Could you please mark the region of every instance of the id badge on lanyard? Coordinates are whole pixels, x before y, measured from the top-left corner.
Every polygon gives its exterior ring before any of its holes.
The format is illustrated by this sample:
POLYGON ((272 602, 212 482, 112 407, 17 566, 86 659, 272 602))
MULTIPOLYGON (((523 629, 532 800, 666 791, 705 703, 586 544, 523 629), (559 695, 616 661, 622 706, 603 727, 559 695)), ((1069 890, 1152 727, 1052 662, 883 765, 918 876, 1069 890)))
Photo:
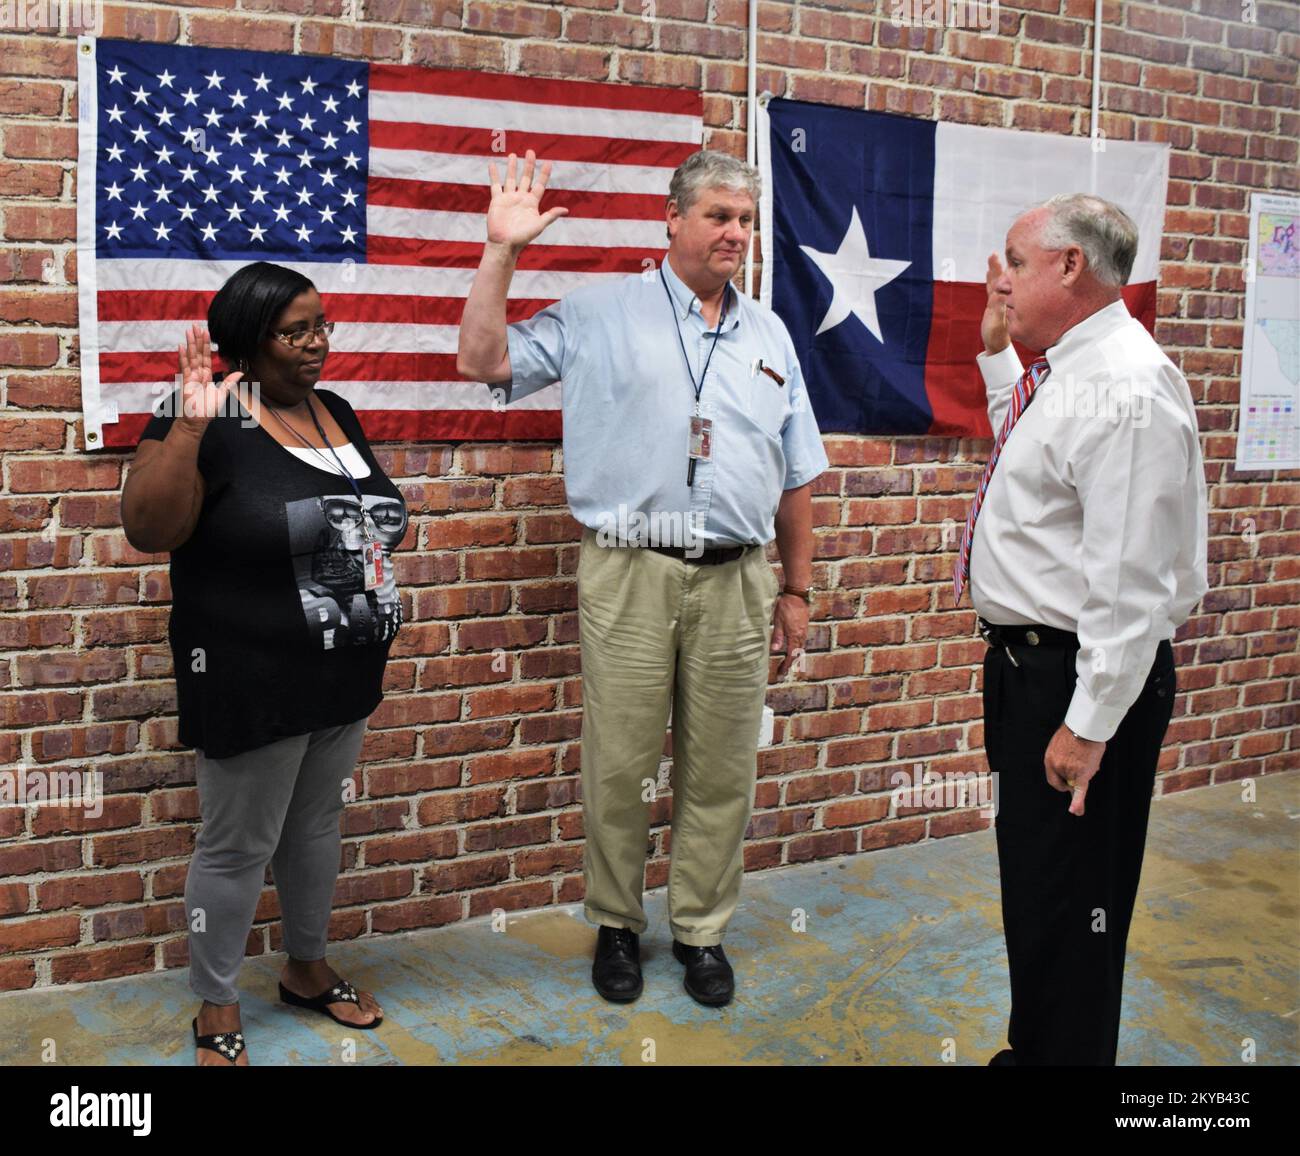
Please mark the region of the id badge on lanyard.
POLYGON ((695 410, 690 419, 688 439, 688 459, 687 486, 693 485, 695 476, 695 466, 698 461, 709 462, 712 457, 712 432, 713 420, 702 415, 700 411, 700 397, 708 371, 727 313, 728 295, 732 289, 729 283, 724 289, 723 300, 717 326, 713 334, 713 341, 698 384, 696 383, 676 312, 676 307, 661 268, 660 276, 670 307, 686 367, 695 395, 695 410))
POLYGON ((363 545, 362 554, 365 590, 370 591, 379 587, 383 580, 383 546, 381 542, 367 538, 363 545))
POLYGON ((712 429, 712 419, 704 417, 697 413, 690 418, 690 429, 688 450, 690 459, 707 462, 711 460, 712 429))

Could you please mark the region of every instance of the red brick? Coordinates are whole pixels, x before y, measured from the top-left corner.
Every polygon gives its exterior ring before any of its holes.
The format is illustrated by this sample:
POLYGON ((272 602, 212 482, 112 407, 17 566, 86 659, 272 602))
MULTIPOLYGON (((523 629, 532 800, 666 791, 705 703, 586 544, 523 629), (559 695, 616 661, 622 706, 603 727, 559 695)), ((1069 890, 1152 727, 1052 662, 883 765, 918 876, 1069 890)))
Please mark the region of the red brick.
POLYGON ((522 910, 550 903, 553 898, 553 885, 542 880, 528 883, 515 883, 508 886, 472 893, 469 898, 470 917, 476 917, 493 913, 499 910, 522 910))
POLYGON ((924 838, 927 821, 923 818, 913 818, 896 821, 877 823, 863 829, 861 833, 861 850, 865 851, 917 842, 924 838))
POLYGON ((293 22, 269 19, 265 17, 251 18, 222 14, 218 16, 192 15, 188 21, 189 43, 209 47, 244 48, 255 43, 260 50, 290 52, 293 46, 293 22))
MULTIPOLYGON (((610 64, 611 54, 607 48, 589 48, 574 46, 570 44, 525 44, 519 48, 519 69, 525 75, 555 75, 590 81, 602 81, 610 76, 610 64)), ((626 66, 632 53, 623 58, 626 66)))
POLYGON ((787 844, 788 863, 797 863, 849 854, 857 851, 857 836, 855 831, 848 830, 808 834, 791 840, 787 844))
MULTIPOLYGON (((0 334, 0 366, 16 366, 26 369, 54 366, 60 353, 57 335, 45 333, 24 332, 18 333, 0 334)), ((37 487, 48 491, 56 491, 64 487, 52 486, 37 487)), ((15 211, 10 208, 5 217, 15 211)), ((24 463, 14 462, 15 466, 24 463)))
POLYGON ((379 932, 408 930, 424 927, 441 926, 461 919, 462 901, 457 895, 442 898, 410 900, 403 902, 380 905, 374 908, 371 917, 371 924, 374 931, 379 932))
POLYGON ((890 800, 888 796, 875 796, 875 797, 855 799, 829 805, 823 811, 823 827, 827 829, 861 825, 875 822, 887 816, 890 808, 890 800))
POLYGON ((10 960, 0 960, 0 991, 12 991, 29 989, 36 984, 35 962, 30 959, 12 959, 10 960))
POLYGON ((31 821, 31 830, 34 837, 132 827, 139 824, 142 813, 142 804, 139 796, 111 796, 97 800, 97 805, 90 809, 76 805, 57 806, 45 805, 36 808, 31 821), (92 815, 89 810, 99 810, 100 814, 92 815))
POLYGON ((67 946, 77 943, 80 937, 80 920, 75 914, 20 919, 7 919, 0 922, 0 954, 16 954, 20 952, 47 949, 52 947, 67 946))
POLYGON ((194 831, 187 828, 160 828, 151 830, 112 835, 101 835, 93 839, 91 861, 95 867, 110 867, 128 863, 140 863, 189 855, 193 850, 194 831))
POLYGON ((509 856, 502 854, 464 859, 458 859, 445 863, 436 864, 425 869, 422 874, 425 889, 436 893, 449 892, 459 892, 489 886, 507 879, 510 873, 509 856))
POLYGON ((0 54, 4 59, 6 72, 12 75, 62 79, 76 79, 76 40, 47 37, 25 33, 12 36, 0 36, 0 54))
POLYGON ((465 851, 471 852, 546 843, 550 841, 551 822, 548 816, 538 816, 533 818, 474 824, 465 828, 465 851))
POLYGON ((377 866, 389 863, 414 862, 435 858, 448 858, 457 854, 457 836, 454 830, 430 830, 400 835, 375 838, 366 841, 365 848, 367 866, 377 866))
MULTIPOLYGON (((623 50, 618 56, 616 79, 623 82, 695 89, 700 88, 702 71, 700 63, 697 59, 623 50)), ((566 63, 574 69, 573 75, 589 79, 605 79, 611 68, 610 53, 603 49, 588 48, 575 52, 568 60, 543 50, 523 52, 531 62, 548 71, 566 63)), ((712 90, 732 92, 745 90, 743 84, 738 87, 718 83, 708 85, 712 90)))
POLYGON ((51 979, 54 984, 91 981, 141 973, 154 970, 154 946, 150 943, 139 943, 56 955, 51 962, 51 979))

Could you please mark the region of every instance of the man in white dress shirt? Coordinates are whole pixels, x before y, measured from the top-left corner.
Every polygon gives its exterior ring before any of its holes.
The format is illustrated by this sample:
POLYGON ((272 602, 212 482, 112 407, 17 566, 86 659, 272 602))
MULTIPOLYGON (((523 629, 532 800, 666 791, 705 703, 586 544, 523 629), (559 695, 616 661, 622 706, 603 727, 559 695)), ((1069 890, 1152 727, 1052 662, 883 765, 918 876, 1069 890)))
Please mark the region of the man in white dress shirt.
POLYGON ((1121 210, 1098 197, 1059 195, 1019 216, 1006 236, 1006 267, 990 256, 981 366, 996 441, 961 543, 954 582, 958 602, 967 584, 989 649, 984 662, 985 746, 998 783, 997 839, 1011 986, 1010 1046, 991 1060, 996 1065, 1115 1063, 1126 940, 1137 890, 1155 772, 1176 689, 1170 639, 1206 590, 1206 495, 1196 415, 1186 381, 1121 299, 1139 244, 1135 225, 1121 210), (1024 370, 1009 339, 1043 355, 1024 370))

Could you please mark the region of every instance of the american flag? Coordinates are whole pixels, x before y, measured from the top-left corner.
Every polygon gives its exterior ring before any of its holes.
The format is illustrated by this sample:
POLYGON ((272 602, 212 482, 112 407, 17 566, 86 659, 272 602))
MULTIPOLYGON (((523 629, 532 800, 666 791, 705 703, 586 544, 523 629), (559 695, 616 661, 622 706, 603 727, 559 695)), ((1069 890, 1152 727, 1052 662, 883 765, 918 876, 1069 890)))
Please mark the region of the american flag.
POLYGON ((133 446, 157 403, 176 387, 176 346, 228 276, 247 263, 263 259, 298 269, 315 283, 336 326, 320 384, 348 399, 371 439, 554 438, 560 433, 558 386, 504 409, 485 385, 460 379, 455 370, 457 325, 485 237, 489 163, 531 148, 554 164, 544 204, 569 208, 521 257, 508 304, 508 321, 522 320, 579 286, 657 265, 665 249, 664 201, 672 171, 702 140, 702 97, 695 91, 487 74, 303 56, 83 38, 79 42, 78 270, 83 399, 88 448, 133 446))

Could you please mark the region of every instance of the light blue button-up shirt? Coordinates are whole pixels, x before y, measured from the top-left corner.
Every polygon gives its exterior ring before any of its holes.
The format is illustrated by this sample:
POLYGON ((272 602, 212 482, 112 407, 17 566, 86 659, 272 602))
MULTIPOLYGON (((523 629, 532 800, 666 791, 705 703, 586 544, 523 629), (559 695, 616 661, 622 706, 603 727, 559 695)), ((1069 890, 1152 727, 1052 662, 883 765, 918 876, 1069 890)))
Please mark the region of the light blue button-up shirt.
POLYGON ((700 415, 712 420, 712 459, 697 462, 693 486, 687 486, 689 424, 696 405, 691 375, 698 384, 714 340, 697 298, 663 259, 663 280, 656 270, 581 288, 507 330, 512 401, 561 380, 566 491, 573 516, 586 527, 636 538, 618 527, 690 521, 694 534, 714 546, 764 544, 773 539, 775 514, 783 491, 803 486, 829 466, 790 336, 776 314, 730 289, 726 312, 700 396, 700 415), (760 361, 785 380, 783 386, 758 367, 760 361))

